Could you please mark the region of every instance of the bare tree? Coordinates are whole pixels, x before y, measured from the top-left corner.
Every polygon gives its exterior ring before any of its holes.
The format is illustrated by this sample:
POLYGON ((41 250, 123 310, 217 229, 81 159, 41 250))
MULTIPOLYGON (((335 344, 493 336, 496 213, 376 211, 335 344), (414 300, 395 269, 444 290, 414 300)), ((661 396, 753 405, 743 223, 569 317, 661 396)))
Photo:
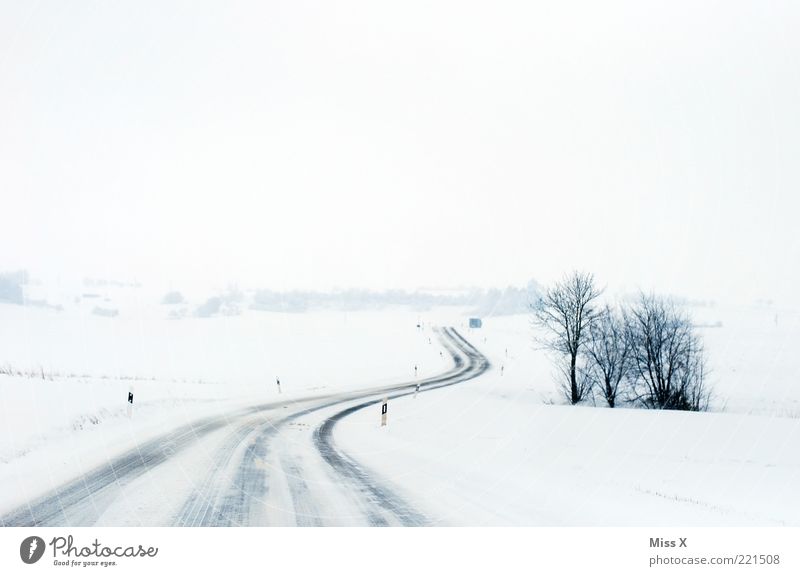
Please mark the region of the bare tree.
POLYGON ((629 368, 628 359, 630 348, 625 328, 626 324, 624 315, 607 305, 589 326, 589 336, 585 348, 588 360, 586 368, 586 377, 599 392, 611 408, 615 407, 621 384, 626 376, 629 368))
POLYGON ((590 388, 590 381, 580 377, 578 366, 579 355, 588 336, 588 330, 597 317, 596 300, 601 292, 596 288, 593 275, 588 273, 573 272, 547 290, 533 306, 535 323, 546 330, 547 335, 542 341, 544 345, 558 355, 560 363, 559 367, 564 377, 562 388, 566 398, 574 405, 584 399, 590 388))
POLYGON ((627 316, 626 331, 630 353, 630 377, 634 400, 649 408, 699 411, 708 409, 710 392, 705 381, 705 360, 703 347, 687 315, 670 301, 651 295, 642 294, 637 304, 633 306, 627 316))
POLYGON ((698 411, 707 411, 711 402, 712 392, 706 380, 707 368, 706 370, 705 350, 698 336, 693 335, 693 340, 687 352, 687 365, 686 369, 678 373, 678 386, 680 391, 678 408, 683 410, 698 411))

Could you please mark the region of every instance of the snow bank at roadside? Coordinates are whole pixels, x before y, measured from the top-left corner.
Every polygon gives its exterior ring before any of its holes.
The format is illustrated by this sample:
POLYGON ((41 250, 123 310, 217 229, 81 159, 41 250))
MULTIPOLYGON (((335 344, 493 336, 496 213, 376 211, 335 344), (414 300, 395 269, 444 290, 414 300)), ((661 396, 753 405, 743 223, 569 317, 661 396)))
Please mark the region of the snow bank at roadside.
POLYGON ((418 509, 429 511, 437 525, 800 525, 800 504, 794 494, 800 475, 800 420, 729 414, 706 414, 542 405, 530 392, 509 390, 495 374, 451 388, 391 401, 389 426, 380 429, 376 410, 361 410, 338 423, 335 442, 350 456, 389 482, 418 509))

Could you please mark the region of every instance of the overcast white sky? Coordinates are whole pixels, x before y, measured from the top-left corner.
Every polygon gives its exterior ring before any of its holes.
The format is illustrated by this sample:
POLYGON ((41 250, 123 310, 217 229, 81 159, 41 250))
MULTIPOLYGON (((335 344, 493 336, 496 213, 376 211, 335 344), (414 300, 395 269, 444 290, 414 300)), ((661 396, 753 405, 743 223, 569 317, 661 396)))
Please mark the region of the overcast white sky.
POLYGON ((137 279, 175 285, 229 283, 279 288, 394 287, 521 284, 533 277, 546 282, 575 267, 591 270, 612 289, 649 288, 692 296, 789 299, 800 289, 800 247, 796 224, 800 200, 800 4, 793 2, 412 2, 265 1, 261 2, 81 2, 2 0, 0 10, 0 269, 24 267, 36 273, 137 279))

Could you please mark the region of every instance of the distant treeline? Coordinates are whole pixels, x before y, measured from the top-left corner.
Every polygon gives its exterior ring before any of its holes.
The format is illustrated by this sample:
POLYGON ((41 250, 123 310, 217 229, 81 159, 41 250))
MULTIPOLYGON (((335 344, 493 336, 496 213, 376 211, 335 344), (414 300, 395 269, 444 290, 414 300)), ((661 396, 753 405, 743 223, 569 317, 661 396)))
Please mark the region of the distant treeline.
MULTIPOLYGON (((219 316, 236 316, 244 309, 297 313, 312 310, 330 310, 345 311, 378 310, 390 307, 403 306, 422 311, 441 306, 456 306, 465 308, 467 313, 482 317, 529 313, 531 302, 536 302, 541 292, 540 287, 535 281, 530 281, 527 286, 485 289, 473 288, 452 291, 422 290, 413 291, 399 290, 378 291, 361 289, 353 289, 329 291, 279 291, 268 289, 249 290, 244 291, 234 287, 195 303, 189 302, 180 291, 170 291, 162 297, 161 304, 169 306, 169 317, 176 319, 192 316, 204 318, 219 316)), ((60 309, 60 306, 52 306, 43 300, 26 299, 25 288, 30 282, 29 274, 24 271, 0 272, 0 303, 7 303, 60 309)), ((135 287, 139 285, 106 280, 86 279, 83 284, 101 287, 135 287)), ((96 306, 92 311, 95 315, 114 317, 120 313, 116 308, 96 306)), ((98 298, 99 294, 87 292, 82 295, 83 299, 98 298)))
POLYGON ((525 288, 508 287, 504 289, 471 289, 453 293, 440 293, 421 291, 410 292, 402 290, 372 291, 356 289, 330 292, 258 290, 253 294, 250 309, 269 311, 300 312, 317 309, 344 310, 359 310, 380 309, 393 306, 406 306, 421 310, 425 310, 440 306, 459 306, 472 308, 472 314, 484 316, 525 313, 538 293, 538 285, 532 282, 525 288))

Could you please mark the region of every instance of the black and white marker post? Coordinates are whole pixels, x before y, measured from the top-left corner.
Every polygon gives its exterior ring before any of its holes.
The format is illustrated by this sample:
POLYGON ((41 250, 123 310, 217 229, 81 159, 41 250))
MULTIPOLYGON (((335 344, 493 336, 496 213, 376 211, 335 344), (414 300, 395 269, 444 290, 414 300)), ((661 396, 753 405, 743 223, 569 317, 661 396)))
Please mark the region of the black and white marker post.
POLYGON ((276 378, 277 389, 279 394, 281 394, 281 386, 280 379, 278 378, 276 378))
POLYGON ((381 427, 385 427, 387 425, 388 397, 384 397, 381 408, 381 427))
POLYGON ((133 398, 133 387, 130 387, 128 392, 127 401, 127 418, 131 418, 132 414, 133 398))
POLYGON ((421 383, 417 382, 415 387, 414 398, 415 400, 418 394, 420 390, 420 384, 421 383))

